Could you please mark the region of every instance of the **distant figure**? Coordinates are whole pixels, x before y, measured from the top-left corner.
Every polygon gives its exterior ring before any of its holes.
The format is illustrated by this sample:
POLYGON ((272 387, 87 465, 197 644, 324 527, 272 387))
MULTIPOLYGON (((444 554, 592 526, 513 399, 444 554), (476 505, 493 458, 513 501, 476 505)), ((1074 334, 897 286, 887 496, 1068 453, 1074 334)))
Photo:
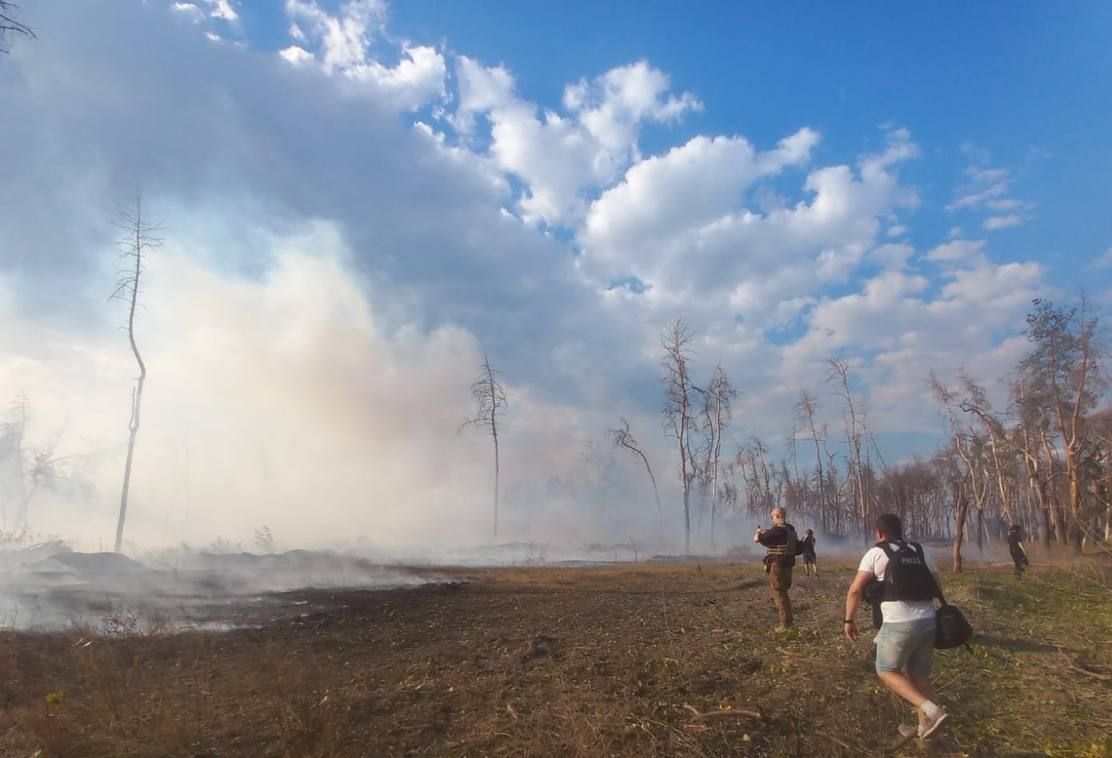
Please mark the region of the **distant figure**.
POLYGON ((802 547, 802 554, 805 570, 805 575, 810 575, 813 573, 816 578, 818 576, 817 563, 815 548, 816 541, 812 529, 807 529, 804 537, 801 541, 802 547))
POLYGON ((1025 569, 1029 564, 1029 560, 1023 544, 1023 533, 1020 526, 1017 524, 1010 527, 1007 537, 1009 552, 1014 563, 1015 575, 1017 579, 1022 579, 1025 569))
POLYGON ((883 623, 876 637, 876 672, 883 684, 894 693, 917 708, 919 718, 918 735, 922 740, 935 733, 948 716, 942 708, 932 701, 929 678, 932 670, 936 628, 936 611, 933 601, 940 593, 940 581, 932 560, 919 544, 903 540, 901 519, 896 514, 883 514, 876 521, 877 544, 864 555, 846 597, 844 632, 847 639, 856 640, 857 632, 854 618, 867 585, 878 579, 883 587, 881 607, 883 623))
POLYGON ((792 585, 792 569, 795 564, 796 549, 798 538, 794 527, 786 522, 786 511, 781 507, 774 507, 770 514, 773 524, 771 528, 764 530, 758 528, 754 536, 754 542, 766 547, 767 553, 763 560, 765 571, 769 576, 770 593, 779 613, 779 624, 776 628, 776 632, 784 632, 793 626, 792 608, 788 592, 792 585))

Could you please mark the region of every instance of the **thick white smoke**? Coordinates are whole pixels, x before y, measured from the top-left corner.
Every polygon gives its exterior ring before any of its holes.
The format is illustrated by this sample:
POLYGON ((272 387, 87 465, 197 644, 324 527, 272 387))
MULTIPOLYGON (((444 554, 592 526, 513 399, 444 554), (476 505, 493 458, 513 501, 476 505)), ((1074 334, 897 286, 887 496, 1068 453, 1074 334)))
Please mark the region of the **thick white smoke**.
MULTIPOLYGON (((367 550, 423 556, 447 545, 476 544, 492 540, 492 456, 490 439, 477 429, 458 430, 473 410, 469 384, 478 374, 483 351, 472 334, 456 327, 423 331, 407 324, 384 326, 374 314, 393 305, 388 293, 369 292, 347 267, 348 253, 335 227, 318 223, 288 238, 270 240, 266 274, 250 276, 218 266, 219 249, 183 250, 173 243, 151 252, 142 285, 136 337, 148 366, 126 535, 133 549, 182 543, 204 546, 221 537, 251 550, 254 530, 267 525, 280 548, 359 543, 367 550)), ((30 504, 30 527, 38 534, 56 534, 87 550, 110 548, 118 505, 131 383, 136 371, 120 324, 125 313, 119 303, 105 304, 103 321, 81 329, 22 318, 5 296, 3 318, 10 327, 0 339, 0 386, 25 393, 35 441, 58 439, 53 451, 78 487, 45 481, 30 504)), ((636 469, 627 460, 610 467, 605 497, 589 487, 597 466, 583 456, 584 443, 593 438, 600 462, 611 456, 602 433, 617 420, 535 399, 529 389, 507 385, 511 405, 502 425, 502 539, 578 543, 656 539, 659 533, 655 503, 636 469)))

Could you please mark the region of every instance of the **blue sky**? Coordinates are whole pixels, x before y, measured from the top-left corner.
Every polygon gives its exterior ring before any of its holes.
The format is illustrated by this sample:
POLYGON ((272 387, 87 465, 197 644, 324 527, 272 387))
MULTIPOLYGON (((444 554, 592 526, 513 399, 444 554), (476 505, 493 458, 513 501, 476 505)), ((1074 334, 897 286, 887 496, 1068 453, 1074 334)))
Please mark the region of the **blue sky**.
MULTIPOLYGON (((1108 212, 1112 155, 1108 134, 1112 111, 1112 6, 1095 2, 1050 7, 1043 3, 945 3, 895 6, 875 3, 671 3, 648 9, 644 3, 454 3, 406 2, 393 9, 397 35, 434 44, 444 39, 450 47, 515 70, 525 96, 542 103, 558 102, 563 83, 643 57, 671 75, 674 87, 696 91, 706 109, 655 142, 661 148, 693 133, 743 134, 759 144, 769 144, 804 123, 822 130, 825 143, 816 155, 833 161, 864 149, 880 123, 908 126, 928 154, 927 159, 909 169, 924 196, 925 228, 915 225, 922 245, 964 219, 936 213, 948 202, 968 163, 962 144, 987 151, 993 164, 1013 168, 1023 195, 1039 205, 1041 219, 996 245, 1001 255, 1082 260, 1105 251, 1112 236, 1112 213, 1108 212)), ((1075 284, 1070 272, 1055 270, 1064 285, 1075 284)))
MULTIPOLYGON (((841 432, 841 410, 824 377, 832 354, 850 360, 855 386, 891 459, 929 453, 944 430, 924 384, 932 369, 949 382, 963 366, 1004 401, 1002 381, 1025 349, 1022 320, 1032 297, 1074 298, 1081 287, 1102 313, 1112 302, 1112 146, 1112 7, 1107 4, 560 3, 184 0, 122 0, 69 7, 29 0, 20 9, 39 38, 15 40, 0 62, 0 129, 13 145, 0 193, 0 315, 23 327, 5 337, 0 378, 13 388, 35 387, 48 427, 83 425, 85 439, 115 450, 121 435, 101 409, 127 399, 128 358, 104 295, 114 278, 112 207, 140 190, 165 227, 166 249, 152 260, 145 340, 158 345, 151 372, 171 385, 150 396, 167 429, 190 425, 257 440, 260 459, 281 460, 298 436, 283 418, 321 415, 312 398, 328 397, 336 416, 318 437, 360 454, 330 480, 363 482, 362 460, 383 445, 412 452, 396 469, 420 468, 432 448, 450 464, 420 495, 433 500, 485 477, 485 459, 463 442, 381 432, 402 408, 420 416, 433 406, 447 430, 468 413, 467 387, 484 351, 496 359, 515 399, 507 433, 519 435, 521 489, 558 471, 573 479, 581 448, 625 414, 664 470, 672 461, 659 425, 658 333, 671 318, 686 317, 696 333, 697 380, 721 362, 739 388, 734 438, 785 439, 799 389, 815 392, 833 441, 841 432), (228 422, 227 403, 255 410, 228 422), (391 388, 386 399, 369 397, 363 385, 391 388), (195 370, 207 376, 205 392, 188 378, 195 370)), ((171 471, 184 443, 171 433, 157 455, 171 471)), ((301 478, 282 491, 324 486, 301 478)))
MULTIPOLYGON (((694 91, 706 107, 680 124, 644 131, 642 147, 656 152, 697 133, 743 134, 758 144, 769 144, 802 123, 816 127, 825 137, 815 157, 832 161, 865 149, 880 123, 908 126, 928 156, 907 170, 925 199, 911 238, 927 246, 969 216, 944 212, 975 150, 994 166, 1008 167, 1023 198, 1039 207, 1035 219, 993 241, 996 254, 1007 260, 1037 259, 1055 263, 1049 279, 1066 289, 1094 285, 1092 272, 1079 277, 1082 262, 1105 251, 1112 236, 1112 213, 1107 212, 1112 153, 1107 134, 1112 118, 1112 7, 1096 1, 1052 8, 1037 2, 998 4, 944 3, 895 7, 874 3, 663 3, 648 7, 641 3, 445 3, 414 0, 391 6, 389 29, 392 38, 436 46, 511 68, 522 97, 543 105, 558 103, 565 83, 643 58, 670 75, 674 87, 694 91)), ((246 37, 262 48, 278 49, 289 44, 287 19, 273 7, 244 3, 246 37)), ((1107 274, 1097 273, 1099 287, 1109 282, 1107 274)))

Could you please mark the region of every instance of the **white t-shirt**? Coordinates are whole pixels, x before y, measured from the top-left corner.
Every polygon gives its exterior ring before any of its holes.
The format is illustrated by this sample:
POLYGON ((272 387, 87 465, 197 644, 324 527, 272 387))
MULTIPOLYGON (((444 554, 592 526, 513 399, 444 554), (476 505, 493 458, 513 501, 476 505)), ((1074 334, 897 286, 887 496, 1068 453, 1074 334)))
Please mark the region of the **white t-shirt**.
MULTIPOLYGON (((882 618, 885 623, 897 623, 914 621, 927 618, 933 618, 935 614, 935 607, 932 601, 911 602, 901 601, 886 601, 881 603, 882 618)), ((889 561, 884 551, 879 547, 872 547, 862 558, 858 570, 872 574, 879 580, 883 582, 889 561)), ((924 550, 925 563, 930 572, 937 572, 936 567, 929 553, 924 550)), ((890 548, 897 552, 902 548, 896 543, 889 543, 890 548)))

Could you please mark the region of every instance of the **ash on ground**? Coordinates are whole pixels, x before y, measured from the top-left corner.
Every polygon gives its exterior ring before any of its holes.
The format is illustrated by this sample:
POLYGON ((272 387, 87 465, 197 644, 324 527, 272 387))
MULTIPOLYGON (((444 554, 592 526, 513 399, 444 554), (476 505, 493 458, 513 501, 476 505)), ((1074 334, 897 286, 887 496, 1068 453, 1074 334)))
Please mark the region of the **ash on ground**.
POLYGON ((337 588, 392 589, 448 580, 422 571, 373 563, 365 559, 324 551, 295 550, 277 554, 178 552, 165 558, 138 561, 116 553, 80 553, 56 542, 0 552, 0 627, 44 632, 78 628, 93 634, 121 634, 198 629, 216 630, 256 625, 313 612, 312 604, 320 589, 337 588))

